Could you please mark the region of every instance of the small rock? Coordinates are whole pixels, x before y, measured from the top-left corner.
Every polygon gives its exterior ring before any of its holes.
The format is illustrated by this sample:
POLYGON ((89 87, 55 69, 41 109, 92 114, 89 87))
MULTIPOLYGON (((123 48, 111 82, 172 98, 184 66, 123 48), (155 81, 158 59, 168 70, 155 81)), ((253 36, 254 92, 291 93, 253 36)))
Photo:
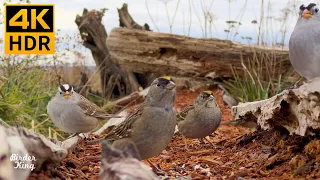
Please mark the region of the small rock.
POLYGON ((200 169, 202 167, 200 165, 196 165, 192 168, 195 170, 200 169))

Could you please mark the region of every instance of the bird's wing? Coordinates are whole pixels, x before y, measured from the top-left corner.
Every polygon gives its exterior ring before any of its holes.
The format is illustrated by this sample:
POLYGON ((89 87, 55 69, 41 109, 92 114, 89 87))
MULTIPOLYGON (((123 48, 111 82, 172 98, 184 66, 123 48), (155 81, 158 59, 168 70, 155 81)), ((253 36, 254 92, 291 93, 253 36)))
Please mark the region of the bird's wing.
POLYGON ((84 112, 85 115, 93 117, 100 119, 104 119, 112 117, 111 115, 104 112, 101 108, 84 97, 82 95, 78 94, 80 97, 79 102, 77 104, 84 112))
POLYGON ((177 119, 177 121, 181 121, 185 119, 190 110, 196 109, 194 108, 196 107, 192 104, 188 106, 181 111, 182 112, 177 113, 176 117, 177 119))
POLYGON ((130 136, 132 130, 132 126, 135 121, 140 117, 145 106, 144 102, 143 104, 139 106, 139 108, 132 113, 121 123, 117 126, 108 134, 104 137, 104 139, 111 140, 115 140, 124 138, 130 136))

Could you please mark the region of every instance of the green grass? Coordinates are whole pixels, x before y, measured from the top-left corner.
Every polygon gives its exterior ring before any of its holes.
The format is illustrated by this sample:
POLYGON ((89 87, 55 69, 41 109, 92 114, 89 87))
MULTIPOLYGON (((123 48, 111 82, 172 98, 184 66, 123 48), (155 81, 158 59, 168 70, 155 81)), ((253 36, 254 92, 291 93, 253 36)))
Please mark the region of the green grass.
POLYGON ((57 91, 58 83, 48 71, 37 67, 27 68, 23 66, 10 64, 9 66, 0 66, 3 71, 4 69, 4 74, 0 76, 0 123, 11 126, 22 126, 48 136, 50 127, 53 132, 57 131, 60 134, 65 134, 56 129, 56 128, 51 120, 49 120, 46 111, 47 104, 51 98, 57 91))
POLYGON ((253 50, 254 56, 245 61, 241 58, 242 69, 243 71, 242 76, 231 66, 234 78, 228 81, 224 81, 224 85, 230 92, 233 96, 241 102, 250 102, 258 100, 262 100, 267 99, 281 92, 286 88, 294 85, 294 84, 300 77, 295 78, 291 78, 294 73, 293 69, 289 70, 285 73, 279 71, 282 62, 276 59, 273 53, 258 53, 253 50))

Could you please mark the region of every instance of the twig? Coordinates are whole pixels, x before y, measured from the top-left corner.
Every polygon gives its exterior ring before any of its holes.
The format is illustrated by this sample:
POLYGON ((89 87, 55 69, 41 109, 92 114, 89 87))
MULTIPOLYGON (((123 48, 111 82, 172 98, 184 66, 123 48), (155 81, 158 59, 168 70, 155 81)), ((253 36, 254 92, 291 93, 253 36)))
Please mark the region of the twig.
POLYGON ((189 18, 190 16, 189 25, 188 32, 188 36, 190 36, 190 33, 192 21, 192 13, 191 0, 187 1, 189 2, 189 11, 190 15, 189 18))
POLYGON ((178 0, 175 11, 173 18, 172 17, 171 27, 171 29, 174 22, 177 12, 179 6, 180 0, 178 0))
POLYGON ((204 32, 201 21, 200 17, 197 12, 194 4, 194 1, 192 0, 192 4, 196 15, 200 24, 200 27, 202 31, 203 36, 204 36, 204 32))
POLYGON ((151 20, 158 32, 159 32, 159 29, 153 19, 150 13, 147 1, 149 0, 146 0, 145 2, 148 14, 151 20))

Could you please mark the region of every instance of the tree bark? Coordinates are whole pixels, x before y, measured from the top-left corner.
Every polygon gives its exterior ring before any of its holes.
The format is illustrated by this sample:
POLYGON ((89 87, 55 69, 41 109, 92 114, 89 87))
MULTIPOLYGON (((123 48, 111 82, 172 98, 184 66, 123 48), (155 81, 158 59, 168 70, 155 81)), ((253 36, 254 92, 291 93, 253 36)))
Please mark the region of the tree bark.
POLYGON ((105 10, 97 11, 93 10, 89 12, 84 8, 82 16, 77 15, 75 21, 79 29, 84 46, 91 50, 94 59, 99 72, 100 72, 101 85, 103 97, 110 99, 112 95, 121 97, 125 95, 129 94, 134 91, 138 90, 138 86, 137 82, 129 78, 130 74, 120 67, 117 63, 117 61, 113 61, 106 44, 107 34, 104 26, 101 22, 105 10))
POLYGON ((277 62, 277 66, 282 74, 289 71, 287 70, 292 67, 290 63, 287 50, 271 49, 233 43, 227 40, 193 38, 185 36, 166 33, 161 33, 124 28, 113 28, 107 40, 107 47, 111 49, 110 53, 113 59, 119 63, 123 67, 134 72, 141 73, 147 73, 151 72, 186 77, 205 77, 207 76, 234 77, 230 68, 232 65, 241 76, 243 73, 243 68, 241 64, 241 57, 245 61, 250 57, 262 55, 272 58, 277 62))

